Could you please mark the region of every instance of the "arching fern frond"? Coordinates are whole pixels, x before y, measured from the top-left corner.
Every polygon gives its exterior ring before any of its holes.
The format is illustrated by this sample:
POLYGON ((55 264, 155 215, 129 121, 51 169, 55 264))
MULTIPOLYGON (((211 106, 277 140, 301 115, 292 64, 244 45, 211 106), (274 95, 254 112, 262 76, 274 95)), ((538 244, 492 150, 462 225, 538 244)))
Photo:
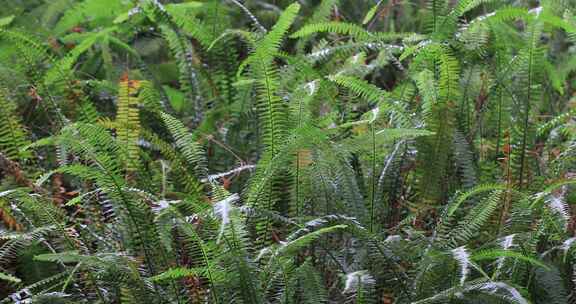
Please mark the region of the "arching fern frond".
POLYGON ((175 141, 176 145, 181 152, 188 163, 193 169, 199 178, 203 178, 207 176, 206 162, 203 149, 195 139, 194 137, 181 122, 172 116, 166 113, 161 113, 160 115, 175 141))

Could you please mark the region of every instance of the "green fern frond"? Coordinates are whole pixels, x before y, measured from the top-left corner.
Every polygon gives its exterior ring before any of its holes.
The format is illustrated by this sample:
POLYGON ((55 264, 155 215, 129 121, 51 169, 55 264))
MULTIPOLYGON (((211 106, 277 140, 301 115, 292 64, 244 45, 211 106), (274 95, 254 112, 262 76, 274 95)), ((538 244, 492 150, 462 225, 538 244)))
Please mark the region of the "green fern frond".
POLYGON ((375 103, 378 108, 378 111, 384 113, 384 115, 391 117, 396 125, 403 128, 407 128, 412 125, 411 120, 405 110, 400 103, 396 101, 392 94, 377 87, 376 86, 365 81, 351 76, 337 75, 330 75, 329 80, 333 81, 339 85, 349 90, 356 95, 370 103, 375 103))
MULTIPOLYGON (((70 275, 66 270, 55 275, 50 276, 42 280, 26 286, 20 289, 13 293, 15 295, 24 295, 25 298, 31 294, 29 293, 37 294, 41 294, 50 291, 54 286, 58 286, 64 284, 65 278, 70 275)), ((0 302, 1 303, 13 303, 12 297, 7 297, 0 302)))
POLYGON ((502 301, 513 304, 524 304, 528 303, 527 301, 517 289, 503 282, 494 282, 483 280, 476 280, 478 281, 468 283, 462 286, 453 287, 443 291, 437 292, 433 296, 413 302, 415 304, 442 303, 454 299, 457 295, 464 294, 469 295, 469 297, 478 297, 473 294, 478 294, 485 295, 488 299, 492 298, 496 301, 502 301))
POLYGON ((522 253, 517 252, 509 250, 495 249, 488 249, 475 252, 469 258, 474 261, 493 260, 505 257, 514 259, 520 261, 526 262, 533 266, 541 267, 546 270, 550 269, 549 267, 535 257, 528 256, 522 253))
POLYGON ((0 112, 0 151, 12 160, 24 160, 30 156, 29 152, 23 150, 23 148, 29 144, 27 137, 27 133, 19 120, 16 110, 16 105, 8 98, 7 93, 0 89, 0 108, 2 109, 0 112))
POLYGON ((178 280, 184 278, 197 276, 202 272, 197 270, 184 268, 172 268, 152 278, 153 282, 154 281, 178 280))
POLYGON ((342 86, 346 87, 356 94, 362 98, 370 101, 377 102, 390 97, 389 93, 371 84, 357 78, 349 76, 338 75, 334 75, 329 78, 331 80, 342 86))
MULTIPOLYGON (((343 225, 336 225, 319 229, 312 232, 309 232, 297 238, 290 236, 287 239, 287 243, 282 246, 279 251, 279 255, 293 255, 297 252, 303 248, 307 246, 325 234, 331 233, 343 229, 345 229, 349 226, 343 225)), ((298 230, 295 234, 296 235, 302 234, 298 230)))
POLYGON ((195 139, 193 135, 189 133, 186 127, 178 120, 166 113, 160 113, 166 127, 170 132, 174 140, 176 145, 181 152, 188 163, 200 179, 207 175, 206 162, 203 149, 195 139))
MULTIPOLYGON (((285 9, 285 10, 278 19, 278 20, 271 30, 262 38, 258 41, 257 46, 249 57, 245 59, 243 63, 240 65, 238 73, 240 75, 246 66, 251 65, 255 66, 259 65, 267 65, 274 57, 280 48, 284 37, 295 20, 300 9, 300 5, 298 3, 294 3, 285 9)), ((265 68, 261 66, 260 69, 265 68)))
POLYGON ((331 33, 335 33, 343 35, 348 35, 357 39, 363 40, 367 40, 371 37, 371 33, 367 32, 364 28, 354 24, 341 22, 324 22, 322 23, 310 24, 303 27, 289 37, 294 38, 300 38, 312 35, 313 34, 327 32, 331 33))
POLYGON ((410 33, 393 33, 373 32, 369 32, 360 26, 351 23, 339 22, 324 22, 320 23, 306 25, 291 35, 290 38, 301 38, 320 33, 333 33, 350 36, 360 41, 366 41, 370 40, 375 41, 393 41, 413 35, 410 33))
POLYGON ((503 192, 501 191, 495 191, 486 198, 486 199, 479 203, 468 213, 466 217, 462 220, 450 231, 448 241, 448 246, 456 247, 460 244, 465 244, 480 233, 483 226, 486 225, 491 217, 496 211, 498 209, 503 192))
POLYGON ((244 62, 250 64, 257 82, 256 88, 259 100, 257 106, 259 110, 264 133, 264 142, 273 157, 278 153, 281 144, 277 142, 286 139, 287 123, 287 108, 285 104, 278 95, 278 87, 280 83, 278 72, 272 61, 275 54, 279 49, 283 38, 285 34, 294 21, 300 8, 300 4, 294 3, 285 10, 278 20, 274 27, 259 41, 258 46, 250 56, 244 62))
MULTIPOLYGON (((152 145, 151 149, 157 151, 163 155, 163 157, 171 163, 171 175, 175 184, 175 188, 186 193, 192 197, 190 198, 197 197, 198 198, 202 196, 204 191, 203 187, 194 170, 189 170, 190 165, 186 159, 184 153, 178 151, 178 147, 174 147, 171 143, 165 141, 157 134, 146 129, 142 129, 142 137, 152 145)), ((182 149, 183 152, 188 151, 188 149, 182 149)), ((195 158, 197 160, 201 159, 195 158)))
POLYGON ((508 186, 499 184, 483 184, 475 187, 465 192, 458 194, 455 200, 448 205, 447 212, 447 216, 452 216, 462 203, 474 196, 485 192, 489 192, 501 190, 503 191, 508 189, 508 186))

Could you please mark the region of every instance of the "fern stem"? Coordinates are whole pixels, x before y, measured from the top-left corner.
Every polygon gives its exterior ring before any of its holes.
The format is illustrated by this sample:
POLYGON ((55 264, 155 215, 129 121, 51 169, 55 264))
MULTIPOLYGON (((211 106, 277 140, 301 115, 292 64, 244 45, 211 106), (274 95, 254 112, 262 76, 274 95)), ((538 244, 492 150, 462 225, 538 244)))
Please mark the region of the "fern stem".
POLYGON ((439 0, 432 0, 432 4, 433 22, 433 32, 436 32, 437 28, 437 13, 438 15, 437 8, 437 3, 435 3, 439 0))
POLYGON ((374 223, 375 203, 376 178, 376 146, 375 129, 374 124, 371 124, 372 147, 372 167, 371 176, 372 174, 371 181, 371 193, 370 216, 370 226, 369 230, 372 234, 373 230, 374 223))
POLYGON ((231 0, 235 5, 239 6, 242 11, 249 17, 260 32, 264 34, 267 33, 267 30, 251 12, 243 4, 236 0, 231 0))
MULTIPOLYGON (((523 129, 523 135, 521 147, 520 167, 519 174, 519 188, 522 189, 523 188, 526 152, 528 127, 530 108, 531 97, 532 89, 532 76, 533 54, 533 50, 534 46, 530 45, 529 51, 528 66, 528 71, 527 96, 524 103, 525 103, 523 129)), ((533 43, 535 32, 534 28, 532 31, 532 37, 529 43, 533 43)))
POLYGON ((498 115, 497 132, 496 145, 495 156, 497 160, 500 150, 501 135, 502 121, 502 103, 503 95, 501 91, 502 90, 499 90, 498 107, 498 115))
MULTIPOLYGON (((300 163, 301 159, 300 153, 296 153, 296 183, 295 187, 296 197, 296 217, 298 218, 300 215, 300 163)), ((298 122, 298 128, 301 128, 302 123, 303 109, 303 103, 304 105, 303 99, 300 99, 299 103, 298 122)))
MULTIPOLYGON (((381 193, 384 186, 384 181, 385 177, 388 172, 391 165, 399 150, 400 146, 404 144, 406 142, 404 141, 399 141, 395 146, 393 151, 388 157, 385 162, 384 167, 378 179, 378 185, 377 187, 379 195, 381 193)), ((387 217, 388 219, 389 217, 389 209, 386 213, 387 217)), ((379 201, 383 198, 379 196, 377 201, 379 201)))

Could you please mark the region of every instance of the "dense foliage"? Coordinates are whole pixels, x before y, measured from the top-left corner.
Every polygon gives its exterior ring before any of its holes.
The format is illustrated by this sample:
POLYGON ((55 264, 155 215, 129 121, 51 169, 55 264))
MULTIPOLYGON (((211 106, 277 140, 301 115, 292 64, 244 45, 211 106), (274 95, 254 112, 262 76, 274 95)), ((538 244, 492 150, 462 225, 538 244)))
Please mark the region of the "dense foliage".
POLYGON ((2 0, 0 20, 0 303, 569 303, 576 303, 576 145, 576 73, 576 2, 568 0, 212 0, 183 1, 137 0, 2 0))

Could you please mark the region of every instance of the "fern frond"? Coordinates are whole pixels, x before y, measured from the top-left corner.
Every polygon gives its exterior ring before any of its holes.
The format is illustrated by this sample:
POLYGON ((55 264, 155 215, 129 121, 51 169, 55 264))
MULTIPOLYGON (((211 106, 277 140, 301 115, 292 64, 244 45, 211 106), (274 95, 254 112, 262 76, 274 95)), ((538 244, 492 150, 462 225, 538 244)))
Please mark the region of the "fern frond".
POLYGON ((288 31, 294 21, 295 20, 300 9, 300 5, 298 3, 294 3, 288 7, 287 7, 271 30, 262 38, 259 40, 256 48, 250 56, 244 60, 239 69, 238 74, 241 74, 245 66, 253 64, 254 65, 267 65, 279 50, 285 35, 288 31))
POLYGON ((23 148, 29 144, 26 133, 27 133, 19 120, 18 114, 16 111, 16 105, 8 98, 7 93, 0 89, 0 108, 2 109, 0 112, 0 152, 7 156, 10 160, 23 160, 30 156, 29 152, 23 150, 23 148))
POLYGON ((140 137, 140 129, 141 129, 139 113, 140 101, 138 97, 140 82, 136 80, 131 80, 127 79, 120 81, 119 85, 116 120, 116 132, 119 143, 126 148, 128 155, 126 162, 126 169, 130 172, 136 170, 139 162, 139 154, 138 141, 140 137))
POLYGON ((470 256, 471 260, 476 261, 490 260, 497 259, 505 257, 513 258, 513 259, 526 262, 534 266, 541 267, 546 270, 549 270, 550 268, 542 262, 536 258, 517 252, 509 250, 495 249, 486 249, 488 250, 483 250, 475 252, 470 256))
MULTIPOLYGON (((264 154, 259 163, 259 171, 251 182, 258 185, 249 189, 250 204, 266 210, 272 210, 277 203, 287 187, 275 187, 275 183, 282 184, 287 182, 276 179, 265 181, 259 178, 268 175, 264 172, 270 167, 276 166, 276 159, 287 139, 288 133, 288 107, 279 95, 280 78, 277 69, 274 64, 273 59, 280 47, 284 36, 294 21, 300 8, 299 3, 293 3, 283 12, 274 26, 259 42, 257 47, 239 68, 240 74, 244 65, 249 64, 253 76, 256 80, 255 86, 258 100, 256 106, 258 110, 260 123, 262 127, 262 139, 265 149, 264 154)), ((255 225, 260 241, 265 243, 269 241, 271 224, 267 218, 255 225)))
POLYGON ((179 149, 188 163, 199 178, 203 178, 207 176, 206 162, 203 149, 195 139, 193 135, 189 133, 186 127, 178 120, 166 113, 160 113, 162 120, 163 118, 164 123, 174 139, 176 145, 179 149))
POLYGON ((496 299, 505 301, 509 303, 520 304, 527 304, 529 303, 521 294, 517 289, 503 282, 482 282, 480 281, 467 284, 461 287, 455 287, 439 292, 433 296, 422 300, 415 301, 414 304, 441 303, 449 300, 461 294, 472 293, 480 293, 496 299))
POLYGON ((294 38, 300 38, 312 35, 313 34, 326 32, 335 33, 343 35, 348 35, 357 39, 363 40, 367 40, 371 37, 371 33, 367 32, 364 28, 354 24, 341 22, 324 22, 322 23, 310 24, 303 27, 289 37, 294 38))

